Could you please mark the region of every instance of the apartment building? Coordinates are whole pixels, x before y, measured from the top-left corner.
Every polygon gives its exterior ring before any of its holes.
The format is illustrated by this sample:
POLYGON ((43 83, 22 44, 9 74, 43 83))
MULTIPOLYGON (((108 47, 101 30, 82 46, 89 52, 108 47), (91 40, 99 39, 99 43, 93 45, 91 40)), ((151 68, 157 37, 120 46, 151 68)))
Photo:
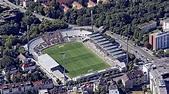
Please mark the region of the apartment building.
POLYGON ((123 75, 122 78, 122 82, 126 89, 127 88, 133 88, 133 86, 139 85, 144 83, 145 77, 142 71, 140 70, 135 70, 137 71, 133 71, 123 75))
POLYGON ((24 92, 24 91, 32 89, 31 88, 31 82, 22 82, 18 83, 6 84, 0 86, 0 90, 1 94, 7 94, 16 93, 16 94, 20 92, 24 92))
POLYGON ((164 20, 163 21, 163 28, 162 26, 163 30, 164 31, 169 31, 169 18, 168 18, 164 20))
POLYGON ((141 29, 142 32, 146 32, 151 29, 153 29, 157 26, 157 22, 155 21, 150 21, 139 25, 138 28, 141 29))
POLYGON ((154 51, 155 50, 164 49, 169 48, 169 31, 165 32, 164 32, 158 31, 160 32, 156 32, 149 35, 149 42, 152 46, 154 51))
POLYGON ((87 4, 87 7, 95 7, 96 5, 93 1, 89 0, 87 4))

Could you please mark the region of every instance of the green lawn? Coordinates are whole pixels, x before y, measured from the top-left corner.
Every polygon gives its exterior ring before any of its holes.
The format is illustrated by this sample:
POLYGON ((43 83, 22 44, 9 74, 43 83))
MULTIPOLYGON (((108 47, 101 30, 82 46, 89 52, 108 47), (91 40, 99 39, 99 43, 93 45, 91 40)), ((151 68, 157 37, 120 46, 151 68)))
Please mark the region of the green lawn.
POLYGON ((43 54, 46 53, 49 55, 56 61, 61 65, 67 69, 68 73, 67 75, 73 78, 74 77, 85 74, 96 71, 104 69, 110 67, 107 63, 94 53, 91 50, 81 43, 77 42, 71 42, 63 44, 62 44, 51 47, 46 49, 42 52, 43 54), (64 52, 66 53, 66 63, 64 66, 63 60, 63 56, 59 53, 64 52))

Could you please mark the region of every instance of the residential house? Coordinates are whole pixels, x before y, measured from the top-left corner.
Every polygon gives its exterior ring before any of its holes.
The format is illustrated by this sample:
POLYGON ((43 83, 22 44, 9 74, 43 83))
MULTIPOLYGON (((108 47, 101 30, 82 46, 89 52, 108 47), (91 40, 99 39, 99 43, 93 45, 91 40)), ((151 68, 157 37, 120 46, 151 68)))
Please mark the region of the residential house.
POLYGON ((138 28, 141 29, 142 32, 147 32, 148 30, 156 28, 157 24, 157 22, 155 21, 150 21, 139 25, 138 28))
POLYGON ((83 6, 77 2, 75 0, 72 4, 73 8, 78 9, 84 8, 83 7, 83 6))
POLYGON ((96 5, 93 1, 89 0, 87 4, 87 7, 95 7, 96 5))
POLYGON ((9 72, 11 74, 13 74, 17 72, 17 68, 15 66, 11 65, 11 66, 4 68, 2 72, 4 73, 2 74, 7 74, 9 72))
POLYGON ((163 21, 163 28, 162 26, 163 30, 164 31, 169 31, 169 18, 168 18, 164 20, 163 21))
POLYGON ((44 89, 49 89, 53 88, 54 85, 52 79, 43 79, 43 80, 32 82, 33 86, 35 90, 44 89))
POLYGON ((35 63, 36 62, 29 62, 22 65, 22 70, 25 71, 34 70, 36 68, 35 63))
POLYGON ((6 84, 0 85, 0 93, 3 94, 10 94, 15 93, 16 94, 21 92, 25 92, 26 90, 30 90, 31 88, 31 82, 22 82, 18 83, 6 84))
POLYGON ((141 70, 137 70, 135 71, 134 71, 127 73, 122 76, 122 82, 126 89, 127 88, 133 88, 133 86, 139 85, 144 83, 144 79, 145 79, 143 72, 141 70))
POLYGON ((22 54, 21 53, 18 57, 21 62, 22 60, 22 63, 25 63, 29 60, 22 54))
POLYGON ((50 6, 51 6, 52 2, 45 2, 40 4, 42 5, 42 6, 46 8, 50 6))
POLYGON ((12 80, 17 77, 20 77, 22 75, 20 74, 22 73, 18 72, 14 74, 11 74, 10 78, 11 76, 11 80, 12 80))
POLYGON ((70 9, 67 5, 63 4, 62 3, 62 8, 64 11, 65 12, 66 12, 70 9))

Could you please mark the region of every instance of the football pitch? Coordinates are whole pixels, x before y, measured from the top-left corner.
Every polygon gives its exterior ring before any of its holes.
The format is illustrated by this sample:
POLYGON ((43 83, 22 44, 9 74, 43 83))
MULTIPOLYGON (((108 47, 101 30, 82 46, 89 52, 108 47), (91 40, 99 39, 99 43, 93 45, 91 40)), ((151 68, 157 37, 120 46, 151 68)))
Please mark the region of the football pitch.
POLYGON ((68 42, 70 43, 66 43, 53 46, 42 51, 44 52, 41 53, 45 54, 46 53, 50 56, 61 65, 68 71, 67 75, 72 78, 75 77, 89 73, 100 70, 110 67, 108 64, 97 55, 84 45, 82 43, 76 42, 68 42), (62 52, 66 53, 66 62, 64 65, 63 59, 63 55, 60 53, 64 53, 62 52))

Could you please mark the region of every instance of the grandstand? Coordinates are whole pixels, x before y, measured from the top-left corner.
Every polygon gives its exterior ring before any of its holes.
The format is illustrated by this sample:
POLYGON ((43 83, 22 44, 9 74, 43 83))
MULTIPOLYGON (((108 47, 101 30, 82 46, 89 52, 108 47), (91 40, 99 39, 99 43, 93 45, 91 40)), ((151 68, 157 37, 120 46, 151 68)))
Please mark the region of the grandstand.
POLYGON ((104 52, 109 55, 110 55, 110 57, 114 59, 114 58, 120 60, 124 59, 126 56, 126 55, 122 50, 118 48, 119 47, 111 43, 112 42, 107 39, 106 41, 105 38, 100 34, 95 32, 95 33, 88 35, 90 37, 90 41, 94 43, 95 44, 97 48, 99 48, 104 52))
POLYGON ((55 78, 55 79, 59 78, 63 83, 64 79, 63 70, 63 67, 60 65, 53 59, 47 54, 44 54, 40 56, 39 55, 38 60, 40 64, 48 73, 49 75, 50 73, 50 76, 55 78))
POLYGON ((32 53, 34 57, 36 57, 37 60, 37 56, 40 56, 41 55, 41 51, 44 49, 49 47, 53 45, 64 43, 64 39, 62 38, 62 34, 59 32, 49 32, 45 34, 40 37, 38 37, 30 41, 28 45, 29 45, 30 53, 32 53))
MULTIPOLYGON (((62 78, 64 77, 63 72, 63 67, 60 63, 58 60, 59 64, 56 62, 52 56, 52 58, 47 54, 42 54, 42 51, 45 49, 55 45, 60 46, 57 44, 63 45, 61 44, 66 42, 65 38, 66 39, 68 37, 72 38, 70 37, 76 38, 81 37, 89 39, 99 47, 103 50, 107 52, 108 54, 120 51, 123 51, 120 49, 103 36, 101 34, 97 33, 93 33, 88 31, 82 30, 75 30, 69 29, 71 30, 63 30, 60 32, 50 32, 46 33, 43 35, 34 39, 29 42, 28 46, 30 50, 30 52, 43 68, 47 74, 48 75, 49 75, 56 81, 55 79, 58 78, 63 82, 64 79, 62 78)), ((110 72, 118 69, 115 67, 109 68, 105 70, 101 64, 103 70, 102 71, 88 72, 89 73, 85 75, 85 74, 75 78, 80 79, 82 79, 81 78, 97 76, 102 75, 100 74, 110 72)), ((125 53, 117 55, 111 57, 113 58, 117 58, 120 59, 121 55, 125 56, 125 53)), ((67 74, 67 79, 69 79, 68 75, 67 74)), ((66 72, 68 72, 67 69, 66 72)), ((81 70, 83 69, 78 69, 81 70)))

